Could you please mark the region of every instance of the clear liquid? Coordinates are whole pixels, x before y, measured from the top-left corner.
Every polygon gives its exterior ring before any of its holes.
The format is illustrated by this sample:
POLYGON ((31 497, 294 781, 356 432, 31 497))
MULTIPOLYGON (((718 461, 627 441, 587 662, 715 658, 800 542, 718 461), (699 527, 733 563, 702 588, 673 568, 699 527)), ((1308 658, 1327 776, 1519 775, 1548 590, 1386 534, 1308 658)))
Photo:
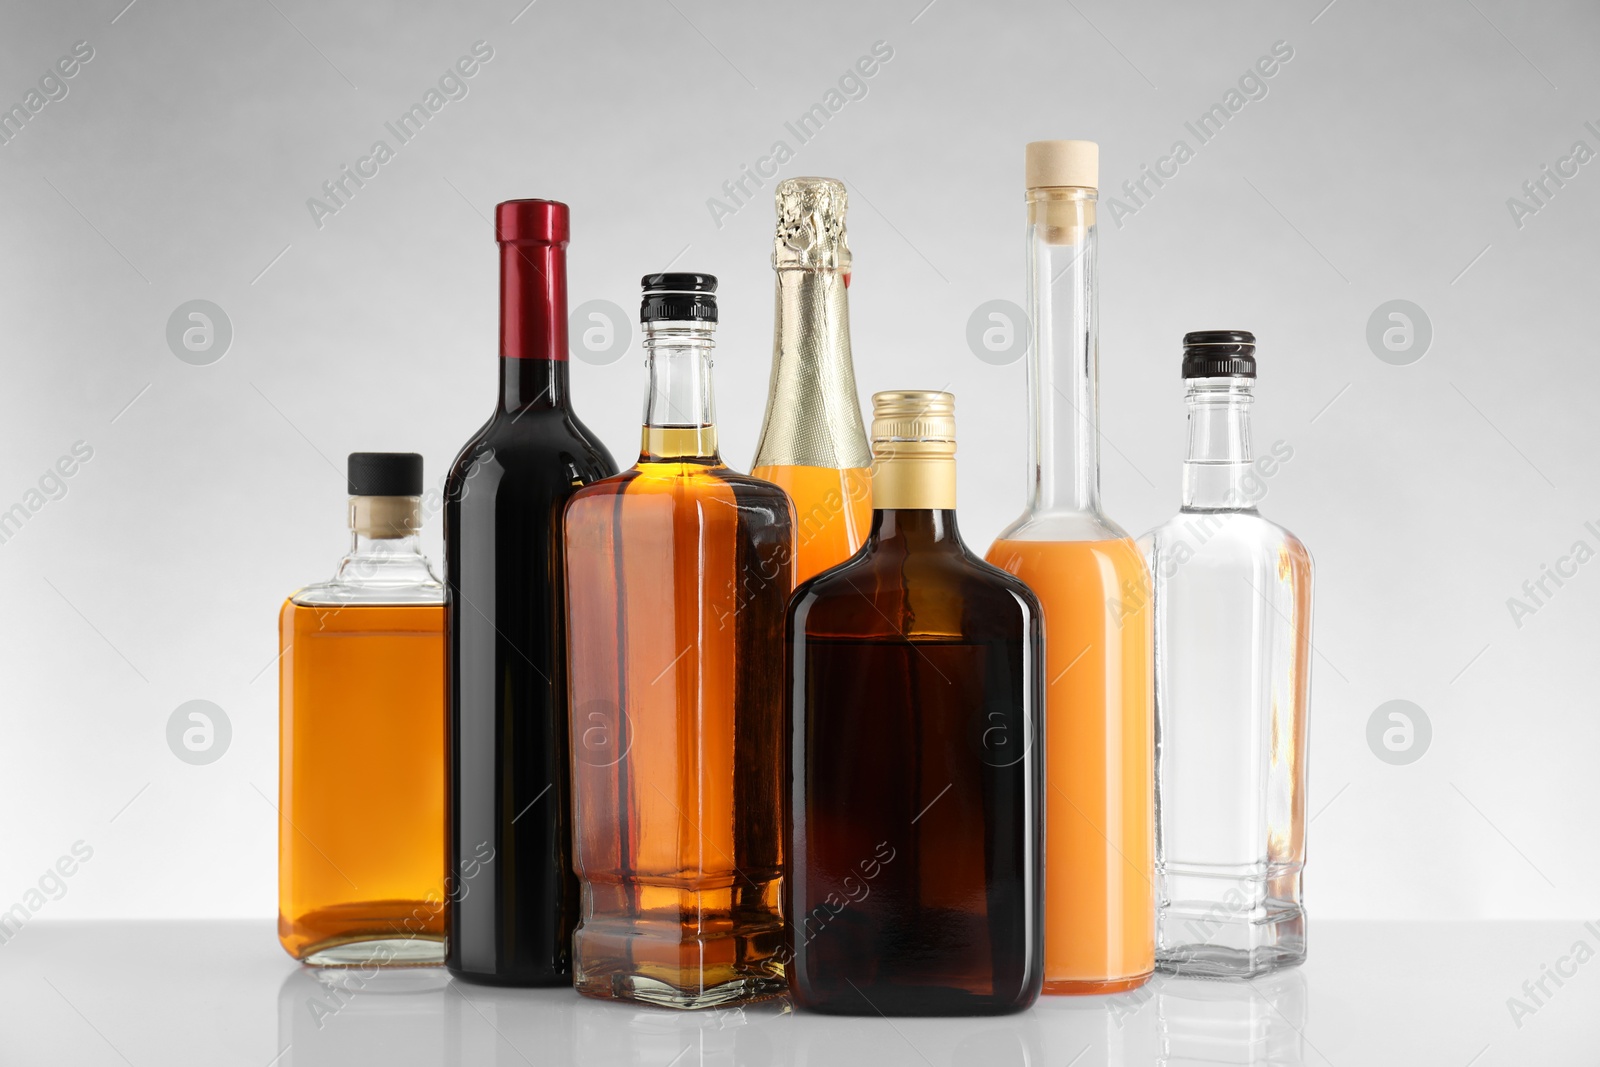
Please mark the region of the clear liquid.
POLYGON ((1309 684, 1311 559, 1296 537, 1249 510, 1186 510, 1140 540, 1152 569, 1156 656, 1157 960, 1162 970, 1183 974, 1246 977, 1298 963, 1306 953, 1301 875, 1305 857, 1306 713, 1309 684))

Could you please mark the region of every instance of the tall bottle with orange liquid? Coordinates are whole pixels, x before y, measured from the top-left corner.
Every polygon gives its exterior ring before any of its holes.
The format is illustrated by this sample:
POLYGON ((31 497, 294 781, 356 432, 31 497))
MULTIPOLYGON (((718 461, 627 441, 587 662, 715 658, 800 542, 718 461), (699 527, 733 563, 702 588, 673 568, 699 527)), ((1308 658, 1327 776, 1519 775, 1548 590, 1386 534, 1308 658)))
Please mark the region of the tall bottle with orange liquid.
POLYGON ((719 456, 710 375, 718 314, 715 277, 692 272, 646 275, 642 310, 650 375, 640 456, 633 468, 575 491, 564 516, 575 867, 581 886, 580 918, 573 940, 574 985, 584 996, 699 1009, 775 995, 783 990, 782 850, 784 630, 794 557, 792 504, 778 486, 731 471, 719 456))
POLYGON ((1031 491, 1027 511, 994 542, 986 558, 1027 582, 1042 602, 1046 645, 1046 786, 1045 993, 1094 994, 1123 991, 1145 983, 1153 971, 1155 940, 1153 670, 1148 570, 1134 541, 1100 511, 1098 471, 1096 214, 1098 145, 1084 141, 1047 141, 1027 145, 1028 267, 1032 343, 1029 362, 1031 491))
POLYGON ((860 548, 872 523, 870 456, 853 371, 847 294, 852 262, 845 231, 847 196, 843 183, 832 178, 798 177, 780 181, 775 194, 778 216, 773 255, 776 304, 773 361, 768 404, 751 475, 781 486, 795 502, 798 582, 848 559, 860 548))
POLYGON ((291 596, 280 613, 279 938, 291 957, 314 966, 436 965, 443 962, 445 897, 466 891, 458 879, 446 877, 444 810, 445 697, 443 588, 420 549, 422 457, 414 453, 353 453, 348 461, 352 547, 332 580, 303 588, 291 596))

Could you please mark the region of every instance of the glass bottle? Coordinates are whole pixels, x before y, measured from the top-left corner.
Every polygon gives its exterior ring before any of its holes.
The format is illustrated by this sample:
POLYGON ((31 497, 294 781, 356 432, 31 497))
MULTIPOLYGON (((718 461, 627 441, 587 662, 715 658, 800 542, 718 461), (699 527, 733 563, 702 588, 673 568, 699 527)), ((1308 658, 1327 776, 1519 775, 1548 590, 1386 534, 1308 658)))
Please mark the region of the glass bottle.
POLYGON ((501 261, 500 396, 494 413, 460 451, 447 480, 445 510, 449 719, 448 868, 459 882, 471 877, 470 893, 452 893, 447 910, 449 969, 460 978, 507 985, 568 985, 571 973, 570 941, 577 914, 578 890, 571 868, 569 751, 560 523, 562 508, 577 487, 616 473, 615 461, 572 411, 567 344, 566 250, 569 237, 569 208, 552 200, 513 200, 497 205, 496 222, 501 261))
POLYGON ((301 588, 284 603, 280 617, 279 939, 292 958, 314 965, 349 966, 439 964, 444 956, 444 688, 443 589, 420 549, 422 457, 414 453, 352 453, 346 461, 352 546, 331 581, 301 588))
POLYGON ((573 753, 575 861, 582 888, 582 913, 574 941, 575 986, 583 994, 687 1009, 768 996, 783 989, 780 916, 783 638, 784 610, 793 582, 793 507, 781 488, 730 470, 719 458, 710 378, 716 321, 715 278, 698 273, 646 275, 642 315, 650 374, 639 462, 624 473, 577 491, 565 516, 573 753))
POLYGON ((797 589, 789 614, 788 720, 791 759, 785 825, 790 828, 785 904, 789 983, 796 1005, 813 1011, 871 1015, 981 1015, 1022 1011, 1037 999, 1042 978, 1043 804, 1043 647, 1039 602, 1023 583, 978 558, 961 541, 955 521, 954 400, 947 392, 906 391, 874 394, 873 521, 862 552, 797 589))
POLYGON ((1306 947, 1301 875, 1305 859, 1307 715, 1309 697, 1312 560, 1296 536, 1259 515, 1256 507, 1273 472, 1293 451, 1281 441, 1268 453, 1252 459, 1248 414, 1256 372, 1255 336, 1245 331, 1207 331, 1186 334, 1183 372, 1187 383, 1188 443, 1181 512, 1140 540, 1152 570, 1156 652, 1157 772, 1158 965, 1166 972, 1211 977, 1251 977, 1304 961, 1306 947))
POLYGON ((1131 989, 1147 981, 1154 968, 1153 751, 1152 652, 1147 569, 1132 539, 1100 511, 1098 453, 1096 208, 1099 147, 1087 141, 1047 141, 1027 145, 1028 286, 1032 341, 1029 358, 1031 492, 1026 512, 992 544, 986 559, 1021 578, 1041 599, 1045 626, 1047 827, 1045 911, 1045 994, 1099 994, 1131 989))
POLYGON ((843 183, 833 178, 796 177, 782 180, 776 189, 777 225, 772 263, 775 274, 775 321, 773 363, 767 408, 751 474, 779 485, 792 497, 797 515, 797 582, 849 558, 860 547, 871 519, 871 456, 863 426, 852 361, 847 290, 853 265, 845 231, 847 196, 843 183))

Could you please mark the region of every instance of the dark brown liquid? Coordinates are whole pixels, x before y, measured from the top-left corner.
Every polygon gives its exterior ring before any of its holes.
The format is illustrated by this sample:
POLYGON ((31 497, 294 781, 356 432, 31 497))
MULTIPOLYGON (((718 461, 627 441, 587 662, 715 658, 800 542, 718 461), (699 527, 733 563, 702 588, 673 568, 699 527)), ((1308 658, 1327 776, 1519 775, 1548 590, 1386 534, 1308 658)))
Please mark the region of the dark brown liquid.
POLYGON ((878 513, 865 553, 801 588, 792 609, 790 718, 792 747, 790 872, 786 893, 792 994, 809 1010, 858 1014, 988 1014, 1021 1010, 1036 999, 1041 981, 1042 854, 1039 669, 1041 653, 1036 602, 1021 584, 972 557, 958 542, 949 512, 878 513))

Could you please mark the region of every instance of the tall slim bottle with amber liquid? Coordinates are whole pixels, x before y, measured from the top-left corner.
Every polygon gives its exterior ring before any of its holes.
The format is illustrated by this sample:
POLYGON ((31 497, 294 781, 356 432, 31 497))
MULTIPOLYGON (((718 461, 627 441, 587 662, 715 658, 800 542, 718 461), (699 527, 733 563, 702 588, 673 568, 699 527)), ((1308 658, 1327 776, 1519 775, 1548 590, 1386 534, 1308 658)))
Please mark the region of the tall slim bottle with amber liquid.
POLYGON ((1096 279, 1097 144, 1084 141, 1048 141, 1026 146, 1028 276, 1032 342, 1029 365, 1031 489, 1027 511, 995 541, 986 558, 1027 582, 1042 602, 1046 645, 1046 785, 1045 993, 1098 994, 1132 989, 1153 973, 1155 939, 1153 669, 1148 570, 1134 541, 1099 510, 1096 279))
POLYGON ((778 215, 772 263, 775 274, 775 320, 773 362, 768 404, 751 474, 781 486, 795 502, 798 582, 848 559, 861 547, 872 522, 870 459, 853 370, 847 293, 852 263, 845 227, 847 196, 843 183, 832 178, 798 177, 780 181, 775 194, 778 215))
POLYGON ((566 570, 575 865, 581 887, 579 924, 573 940, 574 985, 581 994, 680 1008, 708 1007, 777 994, 784 985, 780 904, 785 607, 793 584, 793 514, 789 499, 778 486, 731 471, 719 458, 710 380, 716 321, 715 277, 671 272, 646 277, 642 315, 650 372, 640 458, 630 470, 576 491, 565 511, 566 570))
POLYGON ((291 596, 280 611, 279 939, 288 954, 304 963, 330 966, 419 965, 443 963, 445 886, 444 783, 445 718, 443 588, 420 549, 422 457, 414 453, 353 453, 348 458, 350 549, 331 581, 304 587, 291 596))

